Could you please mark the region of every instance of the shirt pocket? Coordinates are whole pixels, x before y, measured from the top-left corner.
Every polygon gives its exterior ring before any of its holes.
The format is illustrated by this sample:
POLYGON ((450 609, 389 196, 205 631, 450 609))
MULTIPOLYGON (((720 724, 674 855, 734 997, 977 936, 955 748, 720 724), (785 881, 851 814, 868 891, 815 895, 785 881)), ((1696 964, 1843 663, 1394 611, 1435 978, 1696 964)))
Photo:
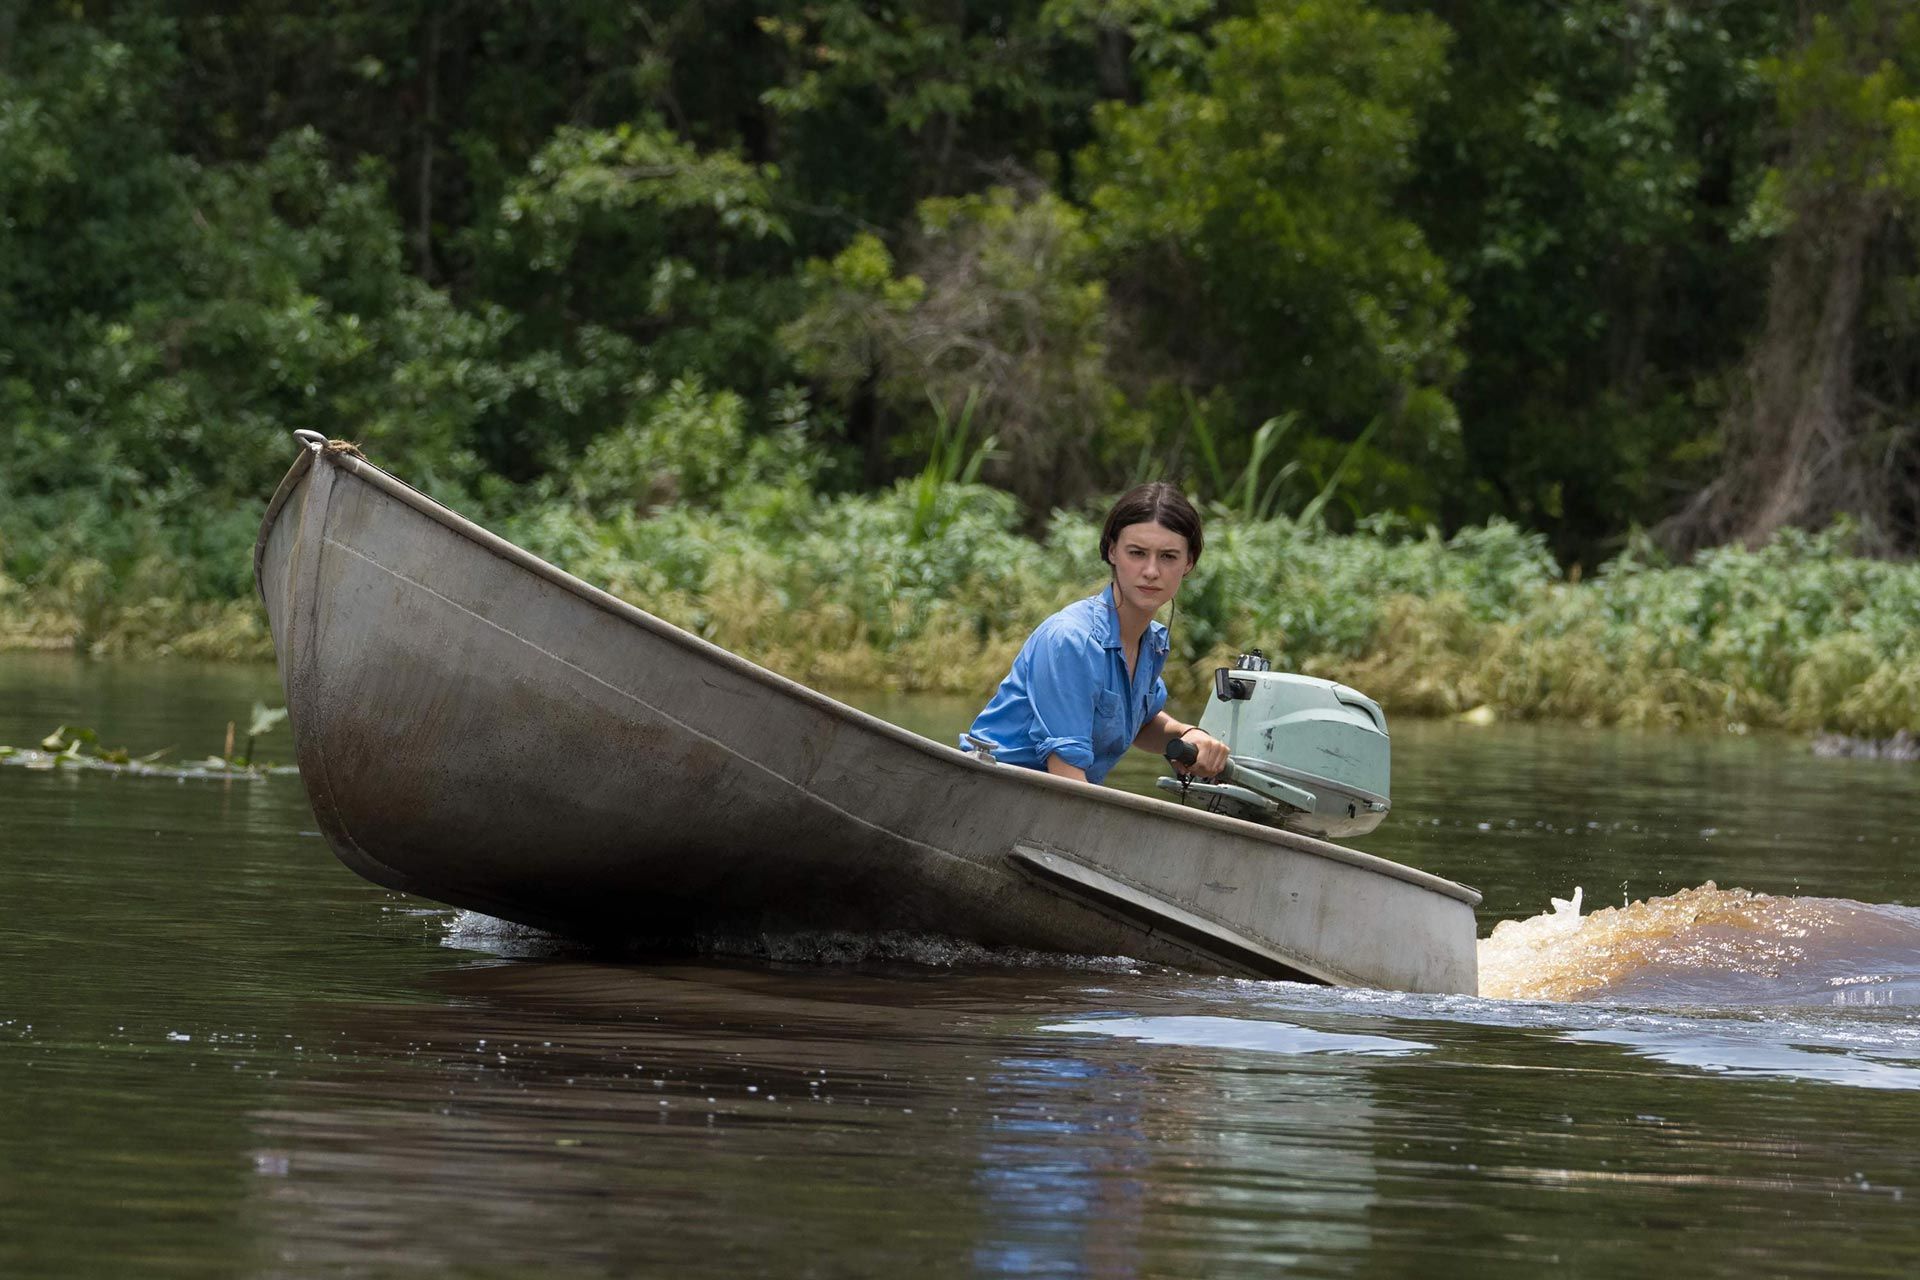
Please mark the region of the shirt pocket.
POLYGON ((1096 758, 1117 758, 1125 752, 1130 736, 1127 732, 1124 702, 1120 695, 1103 689, 1094 694, 1092 747, 1096 758))

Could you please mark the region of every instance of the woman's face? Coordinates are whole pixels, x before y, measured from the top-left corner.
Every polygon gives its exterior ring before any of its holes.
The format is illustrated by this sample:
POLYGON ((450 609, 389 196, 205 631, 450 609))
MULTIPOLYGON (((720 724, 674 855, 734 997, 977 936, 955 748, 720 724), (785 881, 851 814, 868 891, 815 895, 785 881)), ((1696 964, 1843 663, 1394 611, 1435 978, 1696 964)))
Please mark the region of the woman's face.
POLYGON ((1185 536, 1153 523, 1140 523, 1123 527, 1114 540, 1110 554, 1121 604, 1150 615, 1173 598, 1192 565, 1185 536))

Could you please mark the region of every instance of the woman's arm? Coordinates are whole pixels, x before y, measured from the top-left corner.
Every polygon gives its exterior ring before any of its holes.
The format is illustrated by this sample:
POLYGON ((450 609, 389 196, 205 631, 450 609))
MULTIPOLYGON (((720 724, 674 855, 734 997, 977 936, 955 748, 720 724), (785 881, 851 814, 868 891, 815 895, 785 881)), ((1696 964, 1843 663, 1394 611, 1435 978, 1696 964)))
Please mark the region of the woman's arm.
MULTIPOLYGON (((1178 721, 1163 710, 1144 724, 1134 741, 1133 746, 1163 756, 1169 741, 1182 736, 1195 747, 1198 758, 1193 766, 1176 766, 1182 771, 1205 777, 1217 776, 1228 762, 1230 752, 1226 745, 1197 727, 1178 721)), ((1049 769, 1054 766, 1050 758, 1049 769)))
POLYGON ((1079 781, 1087 781, 1086 771, 1065 761, 1059 754, 1050 754, 1045 761, 1046 771, 1051 774, 1079 781))

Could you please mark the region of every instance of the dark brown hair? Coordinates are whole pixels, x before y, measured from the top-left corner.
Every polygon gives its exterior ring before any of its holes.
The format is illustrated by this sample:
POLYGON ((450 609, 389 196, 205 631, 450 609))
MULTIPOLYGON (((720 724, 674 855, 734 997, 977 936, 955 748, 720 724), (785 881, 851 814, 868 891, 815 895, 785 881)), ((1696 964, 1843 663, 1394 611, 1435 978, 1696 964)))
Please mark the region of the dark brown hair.
POLYGON ((1203 538, 1200 517, 1191 503, 1177 487, 1167 482, 1152 482, 1137 486, 1120 497, 1108 512, 1103 525, 1099 548, 1101 560, 1110 564, 1111 550, 1120 531, 1135 524, 1156 524, 1186 538, 1191 563, 1197 563, 1202 549, 1203 538))

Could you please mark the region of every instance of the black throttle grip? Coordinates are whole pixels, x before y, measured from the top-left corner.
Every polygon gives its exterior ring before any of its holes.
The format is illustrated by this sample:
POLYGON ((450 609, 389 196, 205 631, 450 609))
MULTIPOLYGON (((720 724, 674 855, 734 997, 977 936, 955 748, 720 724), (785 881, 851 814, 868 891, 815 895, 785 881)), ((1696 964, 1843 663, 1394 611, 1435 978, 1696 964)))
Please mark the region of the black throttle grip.
POLYGON ((1197 749, 1183 738, 1175 738, 1169 741, 1165 749, 1165 756, 1173 764, 1194 765, 1197 761, 1197 749))

